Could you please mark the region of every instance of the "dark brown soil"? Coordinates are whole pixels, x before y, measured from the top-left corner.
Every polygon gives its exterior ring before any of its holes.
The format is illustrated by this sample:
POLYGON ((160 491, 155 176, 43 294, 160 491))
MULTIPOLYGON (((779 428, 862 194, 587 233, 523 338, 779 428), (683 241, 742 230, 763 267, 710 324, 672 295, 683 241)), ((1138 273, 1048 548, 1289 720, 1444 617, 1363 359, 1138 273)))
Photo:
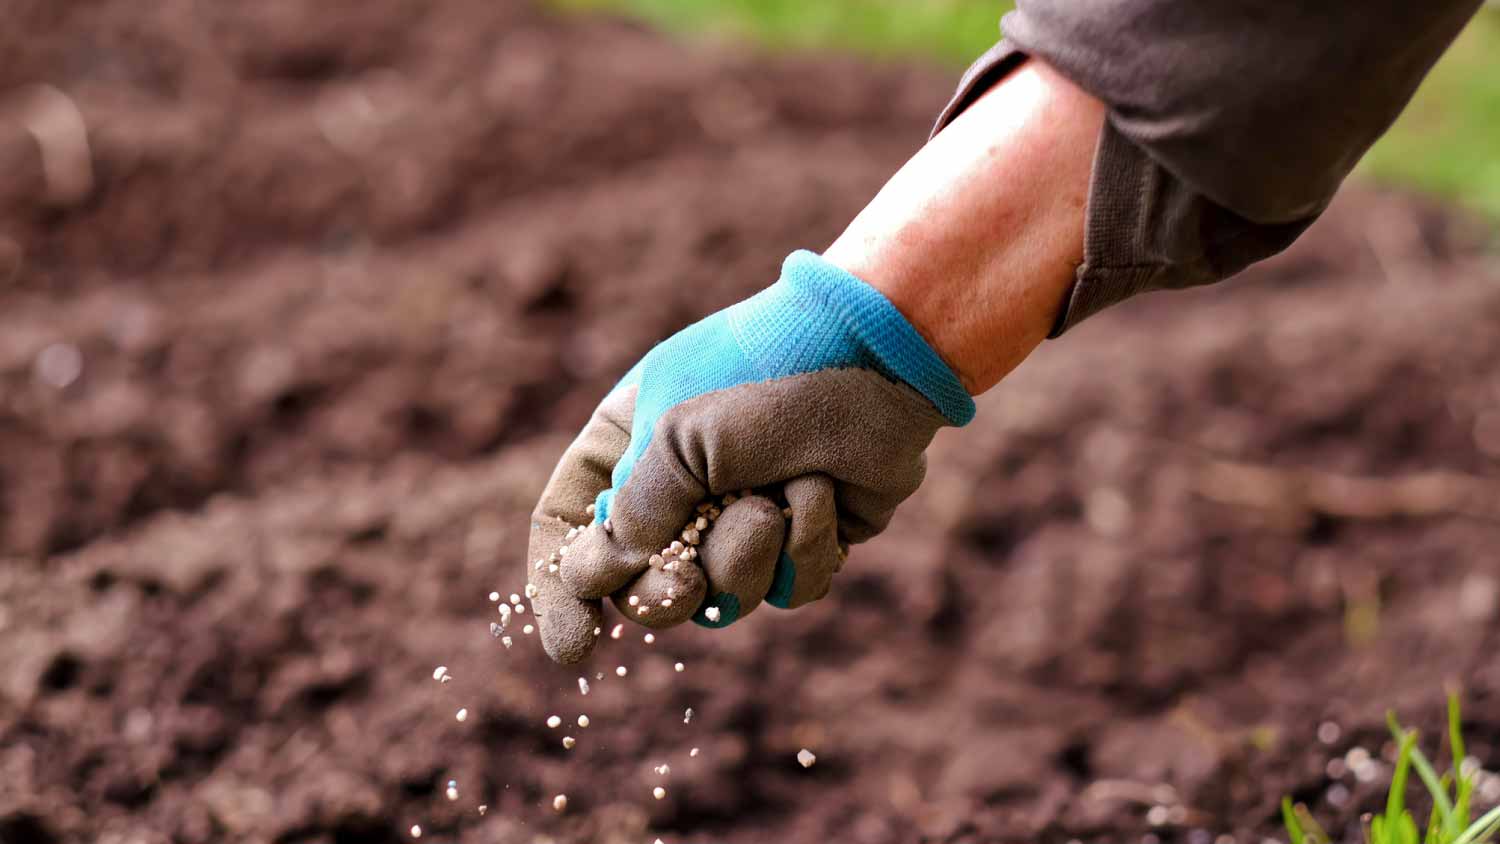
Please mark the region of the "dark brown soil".
POLYGON ((1380 751, 1386 706, 1435 732, 1445 681, 1463 682, 1477 757, 1500 760, 1500 271, 1468 224, 1406 199, 1353 191, 1290 253, 1230 285, 1130 303, 1051 343, 984 401, 974 425, 938 438, 927 484, 881 540, 858 550, 826 602, 791 614, 769 609, 722 633, 691 628, 608 647, 591 671, 611 672, 588 698, 524 636, 509 652, 488 635, 489 591, 520 588, 527 512, 561 449, 612 380, 659 337, 769 282, 789 249, 822 246, 918 143, 953 79, 946 72, 691 49, 620 23, 557 20, 508 1, 19 2, 0 35, 0 94, 43 82, 67 92, 88 123, 94 186, 85 199, 54 205, 18 92, 0 114, 0 838, 0 842, 397 841, 417 822, 425 842, 933 842, 1262 839, 1288 791, 1346 830, 1383 784, 1330 779, 1324 763, 1357 744, 1380 751), (592 716, 570 752, 544 718, 592 716), (649 797, 659 763, 672 764, 666 801, 649 797), (1173 807, 1166 827, 1146 822, 1153 800, 1173 807), (1313 737, 1325 720, 1341 726, 1332 744, 1313 737), (793 758, 804 745, 820 758, 806 771, 793 758))

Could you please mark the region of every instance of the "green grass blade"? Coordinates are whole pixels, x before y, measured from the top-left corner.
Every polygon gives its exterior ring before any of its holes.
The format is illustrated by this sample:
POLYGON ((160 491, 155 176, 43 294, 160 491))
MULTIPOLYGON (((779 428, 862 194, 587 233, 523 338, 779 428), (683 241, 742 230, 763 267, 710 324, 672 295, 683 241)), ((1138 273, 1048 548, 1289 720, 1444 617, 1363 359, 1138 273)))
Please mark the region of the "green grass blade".
MULTIPOLYGON (((1416 737, 1415 732, 1407 732, 1400 740, 1400 750, 1387 799, 1385 818, 1386 833, 1391 836, 1400 835, 1402 817, 1405 813, 1405 791, 1411 766, 1412 754, 1416 737)), ((1391 723, 1395 724, 1394 714, 1388 717, 1391 723)))
MULTIPOLYGON (((1438 776, 1430 763, 1413 743, 1410 753, 1410 761, 1433 798, 1434 810, 1441 818, 1444 828, 1449 830, 1453 817, 1453 805, 1444 782, 1438 776)), ((1455 835, 1461 830, 1461 826, 1450 831, 1455 835)), ((1404 738, 1397 733, 1396 739, 1400 742, 1404 738)), ((1412 739, 1416 738, 1413 732, 1412 739)))
POLYGON ((1281 802, 1282 818, 1291 844, 1305 844, 1306 835, 1296 816, 1289 796, 1284 796, 1281 802))
POLYGON ((1301 828, 1305 831, 1307 844, 1331 844, 1331 840, 1328 834, 1315 819, 1305 804, 1298 803, 1293 808, 1301 828))
POLYGON ((1460 836, 1451 843, 1453 844, 1480 844, 1490 839, 1500 828, 1500 807, 1496 807, 1488 812, 1472 825, 1460 836))
POLYGON ((1448 697, 1448 720, 1450 748, 1455 774, 1461 777, 1460 768, 1466 755, 1466 751, 1461 729, 1461 710, 1460 701, 1457 693, 1450 693, 1448 697))

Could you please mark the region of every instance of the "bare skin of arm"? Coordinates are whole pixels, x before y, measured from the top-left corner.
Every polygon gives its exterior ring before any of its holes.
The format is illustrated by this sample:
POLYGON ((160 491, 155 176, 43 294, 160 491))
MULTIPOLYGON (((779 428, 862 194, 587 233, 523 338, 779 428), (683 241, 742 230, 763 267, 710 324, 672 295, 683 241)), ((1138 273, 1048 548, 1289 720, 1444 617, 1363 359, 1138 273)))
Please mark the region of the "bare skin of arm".
POLYGON ((970 393, 978 395, 996 384, 1047 337, 1082 260, 1086 202, 1095 148, 1106 107, 1038 60, 1032 58, 991 89, 913 156, 890 180, 824 254, 825 258, 875 287, 890 299, 953 369, 970 393))

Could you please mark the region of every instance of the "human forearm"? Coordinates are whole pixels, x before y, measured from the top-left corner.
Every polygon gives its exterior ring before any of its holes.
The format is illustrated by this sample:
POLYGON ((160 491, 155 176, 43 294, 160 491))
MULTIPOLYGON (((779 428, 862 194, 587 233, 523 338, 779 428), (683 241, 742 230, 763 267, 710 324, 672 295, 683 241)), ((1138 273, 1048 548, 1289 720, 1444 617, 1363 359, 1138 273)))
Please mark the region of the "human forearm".
POLYGON ((823 255, 883 292, 929 341, 974 395, 987 390, 1024 359, 1048 334, 1083 255, 1084 217, 1093 155, 1105 107, 1039 61, 1029 61, 988 92, 907 162, 823 255))

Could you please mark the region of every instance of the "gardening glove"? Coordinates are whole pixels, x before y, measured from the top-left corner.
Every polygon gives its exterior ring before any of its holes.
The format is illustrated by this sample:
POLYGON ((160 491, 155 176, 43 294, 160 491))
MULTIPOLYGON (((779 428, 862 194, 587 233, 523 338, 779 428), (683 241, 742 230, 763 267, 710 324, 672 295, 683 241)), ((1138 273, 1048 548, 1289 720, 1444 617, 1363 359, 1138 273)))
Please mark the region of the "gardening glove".
POLYGON ((885 528, 898 504, 918 488, 925 471, 924 451, 940 426, 966 424, 975 413, 974 403, 954 373, 882 293, 811 252, 799 251, 787 257, 778 283, 679 332, 650 351, 608 395, 560 461, 533 514, 528 569, 544 647, 553 659, 568 664, 589 655, 602 624, 601 600, 610 596, 625 615, 649 627, 667 627, 691 618, 704 626, 724 626, 748 614, 762 601, 788 609, 825 596, 850 544, 866 541, 885 528), (717 513, 713 524, 694 536, 698 526, 717 513))

